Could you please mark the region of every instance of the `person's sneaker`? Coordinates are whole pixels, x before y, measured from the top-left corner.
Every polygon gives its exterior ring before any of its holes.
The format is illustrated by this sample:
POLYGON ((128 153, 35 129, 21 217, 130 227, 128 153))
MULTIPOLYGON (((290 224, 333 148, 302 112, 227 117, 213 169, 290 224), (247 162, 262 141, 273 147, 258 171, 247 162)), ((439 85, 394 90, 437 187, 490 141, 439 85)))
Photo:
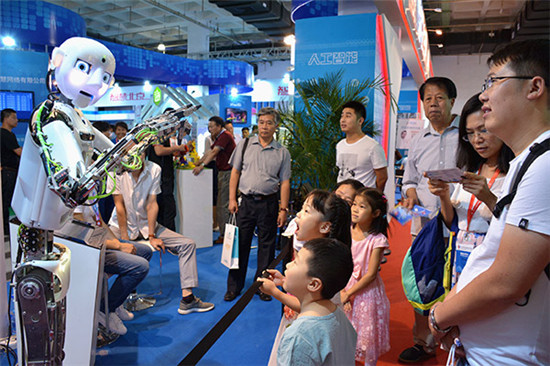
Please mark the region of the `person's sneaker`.
POLYGON ((418 344, 413 345, 415 346, 405 349, 399 356, 399 361, 406 363, 416 363, 424 361, 431 358, 435 357, 435 353, 430 353, 426 352, 422 346, 418 344))
POLYGON ((184 314, 188 314, 194 312, 206 312, 211 310, 214 308, 214 304, 206 302, 201 301, 198 297, 195 296, 193 301, 190 303, 186 303, 182 300, 180 300, 180 304, 179 306, 178 313, 184 315, 184 314))
POLYGON ((116 315, 123 321, 129 321, 134 319, 134 314, 126 309, 125 309, 123 305, 122 305, 115 309, 115 311, 116 315))
POLYGON ((109 330, 116 334, 123 335, 127 333, 127 329, 124 325, 121 319, 113 312, 109 312, 109 323, 107 326, 106 315, 102 312, 98 312, 98 322, 109 330))
POLYGON ((385 248, 384 251, 384 255, 386 256, 391 254, 391 250, 389 248, 385 248))

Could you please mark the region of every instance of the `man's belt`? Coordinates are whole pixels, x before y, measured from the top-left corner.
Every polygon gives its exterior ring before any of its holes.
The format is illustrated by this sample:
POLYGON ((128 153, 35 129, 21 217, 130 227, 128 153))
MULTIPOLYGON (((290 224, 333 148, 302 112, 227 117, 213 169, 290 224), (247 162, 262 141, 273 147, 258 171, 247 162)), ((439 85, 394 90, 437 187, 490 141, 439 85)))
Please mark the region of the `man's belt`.
POLYGON ((278 193, 277 192, 272 194, 267 195, 255 194, 242 194, 242 195, 244 198, 256 201, 260 201, 273 199, 277 198, 278 193))

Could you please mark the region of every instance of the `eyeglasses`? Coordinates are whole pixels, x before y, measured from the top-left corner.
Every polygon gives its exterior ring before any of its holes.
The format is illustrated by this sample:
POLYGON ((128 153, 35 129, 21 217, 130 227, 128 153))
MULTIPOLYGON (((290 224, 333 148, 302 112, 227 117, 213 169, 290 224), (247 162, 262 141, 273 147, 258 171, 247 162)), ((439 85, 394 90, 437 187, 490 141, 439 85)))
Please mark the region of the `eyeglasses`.
POLYGON ((486 138, 489 133, 490 132, 486 129, 481 129, 483 130, 468 132, 463 136, 462 135, 462 140, 466 142, 473 142, 476 137, 478 136, 484 138, 486 138))
POLYGON ((534 76, 504 76, 498 77, 494 76, 488 78, 484 80, 484 82, 482 86, 482 92, 484 92, 488 89, 492 87, 495 81, 499 80, 508 79, 525 79, 525 80, 534 78, 532 77, 534 76))

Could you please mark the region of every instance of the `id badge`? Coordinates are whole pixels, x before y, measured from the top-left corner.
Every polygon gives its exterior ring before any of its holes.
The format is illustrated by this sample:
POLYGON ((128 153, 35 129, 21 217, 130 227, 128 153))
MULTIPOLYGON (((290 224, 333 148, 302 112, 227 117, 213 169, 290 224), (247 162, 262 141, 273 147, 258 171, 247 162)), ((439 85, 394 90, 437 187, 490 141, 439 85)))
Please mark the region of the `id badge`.
POLYGON ((458 280, 462 271, 465 266, 470 255, 473 250, 482 243, 485 236, 484 234, 477 233, 460 230, 457 236, 454 263, 452 274, 452 287, 458 280))

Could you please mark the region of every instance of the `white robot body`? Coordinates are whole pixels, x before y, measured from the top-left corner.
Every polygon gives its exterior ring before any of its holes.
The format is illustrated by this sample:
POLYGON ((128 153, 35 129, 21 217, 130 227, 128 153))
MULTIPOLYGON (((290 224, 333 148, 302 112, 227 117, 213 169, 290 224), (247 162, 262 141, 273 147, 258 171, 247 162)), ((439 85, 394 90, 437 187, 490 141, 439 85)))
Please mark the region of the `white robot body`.
MULTIPOLYGON (((47 230, 58 230, 72 217, 72 209, 63 204, 58 195, 49 188, 48 181, 40 155, 40 150, 34 141, 29 130, 26 136, 21 158, 21 162, 24 162, 24 169, 20 169, 18 175, 12 203, 12 207, 18 218, 22 223, 30 227, 41 228, 47 230)), ((67 139, 62 143, 67 147, 75 148, 76 144, 74 140, 72 131, 61 122, 51 124, 50 131, 54 129, 59 130, 67 139)), ((82 161, 82 156, 77 149, 78 154, 82 161)), ((72 165, 76 170, 76 164, 72 165)))

